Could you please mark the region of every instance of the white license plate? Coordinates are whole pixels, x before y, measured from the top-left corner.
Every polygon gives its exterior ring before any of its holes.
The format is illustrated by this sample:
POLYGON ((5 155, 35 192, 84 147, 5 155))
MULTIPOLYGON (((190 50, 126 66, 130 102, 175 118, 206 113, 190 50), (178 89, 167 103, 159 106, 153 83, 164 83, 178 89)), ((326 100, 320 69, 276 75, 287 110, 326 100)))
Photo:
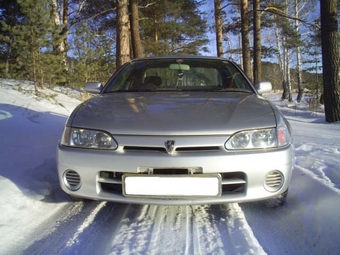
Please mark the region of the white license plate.
POLYGON ((220 175, 198 175, 194 176, 176 175, 167 176, 161 175, 123 175, 124 193, 125 196, 134 196, 167 197, 218 197, 221 193, 221 179, 220 175))

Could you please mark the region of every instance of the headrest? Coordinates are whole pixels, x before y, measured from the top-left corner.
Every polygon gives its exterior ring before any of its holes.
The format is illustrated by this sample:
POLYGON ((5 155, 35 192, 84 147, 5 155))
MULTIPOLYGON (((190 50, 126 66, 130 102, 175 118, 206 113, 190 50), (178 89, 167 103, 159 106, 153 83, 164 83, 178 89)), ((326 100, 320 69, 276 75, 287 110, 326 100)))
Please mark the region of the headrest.
POLYGON ((147 76, 146 78, 145 76, 144 82, 145 84, 149 83, 153 84, 157 86, 160 86, 162 84, 162 80, 161 77, 157 76, 147 76))

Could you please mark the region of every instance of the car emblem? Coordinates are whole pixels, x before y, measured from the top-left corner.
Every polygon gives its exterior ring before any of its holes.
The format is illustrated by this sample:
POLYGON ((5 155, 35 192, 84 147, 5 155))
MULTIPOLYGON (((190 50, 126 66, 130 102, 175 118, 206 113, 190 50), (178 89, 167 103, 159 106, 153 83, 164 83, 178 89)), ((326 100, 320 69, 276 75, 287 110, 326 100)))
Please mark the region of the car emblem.
POLYGON ((165 143, 165 148, 168 154, 172 154, 174 150, 175 142, 174 140, 166 140, 165 143))

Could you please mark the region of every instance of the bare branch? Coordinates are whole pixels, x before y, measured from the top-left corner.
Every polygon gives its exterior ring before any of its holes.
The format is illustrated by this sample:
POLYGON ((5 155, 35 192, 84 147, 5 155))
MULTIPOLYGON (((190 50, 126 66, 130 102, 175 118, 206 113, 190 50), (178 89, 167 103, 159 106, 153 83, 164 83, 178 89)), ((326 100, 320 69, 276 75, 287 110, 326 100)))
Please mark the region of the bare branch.
POLYGON ((102 15, 111 11, 115 11, 117 9, 115 8, 111 8, 109 9, 108 9, 102 12, 98 13, 97 13, 94 15, 84 19, 77 21, 70 25, 69 30, 70 30, 76 25, 82 22, 92 19, 96 18, 98 16, 102 15))
POLYGON ((148 3, 147 5, 143 6, 137 6, 141 9, 143 9, 153 5, 156 4, 156 1, 152 3, 148 3))
POLYGON ((80 4, 78 9, 77 14, 79 14, 81 12, 86 1, 87 0, 83 0, 80 4))
POLYGON ((316 28, 320 29, 320 27, 319 25, 310 23, 305 20, 299 18, 291 15, 277 8, 272 6, 265 7, 267 8, 256 10, 260 12, 261 12, 261 16, 264 12, 267 12, 275 14, 279 16, 294 20, 296 20, 300 22, 311 26, 315 26, 316 28))
POLYGON ((237 6, 238 4, 233 3, 229 3, 225 5, 226 6, 221 7, 221 11, 222 10, 227 7, 231 5, 237 6))

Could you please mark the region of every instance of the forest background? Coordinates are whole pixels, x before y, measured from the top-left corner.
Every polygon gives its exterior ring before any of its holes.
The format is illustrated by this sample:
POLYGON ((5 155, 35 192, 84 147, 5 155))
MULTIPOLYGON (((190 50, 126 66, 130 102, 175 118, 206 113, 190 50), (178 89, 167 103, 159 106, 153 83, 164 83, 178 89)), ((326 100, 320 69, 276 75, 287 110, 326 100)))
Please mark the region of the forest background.
MULTIPOLYGON (((82 88, 86 82, 93 81, 105 82, 119 66, 133 58, 149 56, 176 55, 210 55, 228 58, 239 64, 252 81, 271 80, 274 90, 283 90, 282 99, 293 100, 292 93, 297 92, 297 103, 302 99, 303 93, 307 92, 312 103, 318 103, 324 90, 324 76, 322 57, 322 38, 320 2, 316 0, 210 0, 204 1, 190 0, 17 0, 0 0, 0 77, 33 81, 37 94, 43 86, 61 85, 82 88)), ((326 121, 332 122, 340 120, 339 90, 338 77, 329 89, 334 95, 324 97, 332 111, 328 115, 326 110, 326 121)), ((333 7, 337 0, 322 0, 321 5, 333 7)), ((337 52, 336 67, 328 68, 338 74, 339 57, 337 52)), ((336 42, 338 46, 338 28, 336 23, 336 42)), ((336 22, 338 22, 337 7, 336 5, 336 22)))

